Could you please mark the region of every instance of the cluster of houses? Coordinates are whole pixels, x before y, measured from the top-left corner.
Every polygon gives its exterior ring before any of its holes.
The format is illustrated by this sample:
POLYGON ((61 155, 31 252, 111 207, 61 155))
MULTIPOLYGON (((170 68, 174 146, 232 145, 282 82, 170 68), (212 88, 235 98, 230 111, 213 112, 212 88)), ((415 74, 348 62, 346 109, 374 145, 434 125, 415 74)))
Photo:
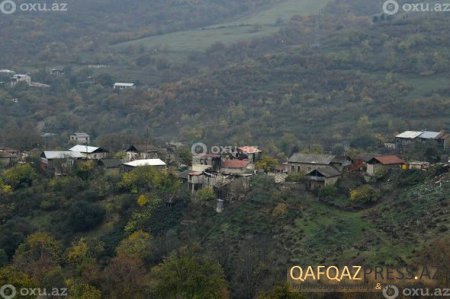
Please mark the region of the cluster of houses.
MULTIPOLYGON (((169 164, 177 169, 178 178, 183 181, 187 189, 193 193, 204 188, 212 188, 219 193, 238 182, 242 190, 248 189, 250 177, 258 173, 256 165, 262 158, 263 151, 256 146, 246 146, 238 147, 233 151, 228 151, 221 153, 204 153, 192 155, 192 164, 188 166, 181 163, 174 147, 168 145, 164 147, 147 144, 133 144, 124 149, 122 155, 113 155, 107 150, 100 147, 92 146, 89 134, 81 132, 70 135, 69 142, 73 144, 68 150, 60 151, 45 151, 40 154, 40 167, 42 171, 50 175, 60 176, 69 174, 77 163, 88 160, 94 161, 96 166, 110 172, 128 171, 137 167, 151 166, 161 170, 166 170, 169 164)), ((361 172, 368 181, 371 177, 390 169, 416 169, 425 170, 431 166, 429 162, 415 161, 407 162, 397 155, 365 154, 354 157, 325 154, 303 153, 295 153, 284 163, 273 172, 268 174, 274 177, 277 183, 282 183, 290 175, 300 175, 305 183, 307 189, 312 190, 335 185, 339 179, 347 172, 361 172)), ((395 147, 404 149, 416 143, 432 142, 444 149, 448 149, 449 135, 443 132, 417 131, 406 131, 396 136, 395 147)), ((0 147, 0 166, 7 166, 24 159, 20 152, 13 149, 0 147)))
POLYGON ((433 145, 444 150, 450 149, 450 134, 443 131, 438 132, 432 131, 405 131, 395 136, 395 142, 386 145, 386 147, 397 150, 400 152, 404 151, 417 145, 422 145, 424 144, 429 145, 433 145))
POLYGON ((262 152, 258 147, 252 146, 242 146, 235 151, 218 154, 205 153, 193 155, 192 160, 192 165, 186 170, 180 173, 179 176, 187 185, 191 192, 208 187, 222 189, 236 180, 239 180, 243 186, 248 186, 248 178, 256 174, 256 164, 262 157, 262 152))

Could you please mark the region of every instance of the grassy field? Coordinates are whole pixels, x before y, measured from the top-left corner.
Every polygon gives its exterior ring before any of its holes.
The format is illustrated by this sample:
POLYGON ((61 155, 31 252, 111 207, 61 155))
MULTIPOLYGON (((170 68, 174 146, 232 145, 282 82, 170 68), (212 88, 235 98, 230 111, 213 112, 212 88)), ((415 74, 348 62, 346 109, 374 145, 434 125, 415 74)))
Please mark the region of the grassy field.
POLYGON ((283 22, 288 20, 295 15, 307 15, 317 13, 329 0, 287 0, 262 11, 250 15, 244 16, 230 22, 218 24, 203 28, 199 28, 194 30, 182 31, 150 37, 118 44, 113 46, 118 49, 125 48, 129 46, 142 45, 151 49, 159 48, 163 50, 161 55, 171 59, 184 59, 191 53, 204 51, 215 43, 220 42, 226 44, 230 44, 245 40, 266 36, 275 33, 280 27, 283 22))

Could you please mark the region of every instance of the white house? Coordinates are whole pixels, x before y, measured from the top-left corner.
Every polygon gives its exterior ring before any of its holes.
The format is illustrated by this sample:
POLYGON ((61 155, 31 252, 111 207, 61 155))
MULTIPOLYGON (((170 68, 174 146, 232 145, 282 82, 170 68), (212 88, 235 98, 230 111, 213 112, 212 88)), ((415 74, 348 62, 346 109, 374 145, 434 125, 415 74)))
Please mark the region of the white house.
POLYGON ((14 86, 20 82, 24 82, 28 85, 31 85, 31 76, 30 76, 26 74, 15 74, 12 78, 11 85, 14 86))

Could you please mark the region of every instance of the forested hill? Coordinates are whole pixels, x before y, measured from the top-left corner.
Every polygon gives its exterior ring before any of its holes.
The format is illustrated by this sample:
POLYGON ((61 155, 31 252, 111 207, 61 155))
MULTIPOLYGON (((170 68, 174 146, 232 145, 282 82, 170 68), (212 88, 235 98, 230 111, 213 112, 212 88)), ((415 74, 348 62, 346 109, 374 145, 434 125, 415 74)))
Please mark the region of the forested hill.
MULTIPOLYGON (((1 15, 0 22, 0 34, 1 38, 0 49, 0 65, 7 67, 30 65, 42 65, 49 62, 64 63, 80 63, 86 59, 86 55, 90 56, 89 60, 96 60, 100 63, 112 63, 113 59, 107 48, 109 44, 131 40, 147 36, 155 35, 213 24, 217 22, 255 11, 280 1, 281 0, 229 0, 225 1, 207 0, 113 0, 69 0, 61 2, 67 3, 67 7, 60 6, 68 10, 56 12, 22 11, 18 8, 24 1, 18 0, 17 5, 17 12, 11 15, 1 15)), ((44 1, 50 8, 53 1, 44 1)))
MULTIPOLYGON (((321 10, 321 17, 299 15, 281 23, 280 30, 260 38, 232 43, 217 43, 206 50, 186 55, 188 59, 171 60, 182 51, 179 47, 156 58, 151 49, 144 46, 138 51, 121 50, 121 55, 113 57, 123 65, 95 72, 84 68, 67 69, 63 77, 54 78, 44 69, 32 73, 34 80, 52 85, 48 90, 19 87, 2 89, 0 102, 2 131, 0 135, 5 143, 25 148, 36 146, 38 138, 28 138, 36 124, 44 124, 42 130, 64 136, 79 130, 90 132, 96 142, 116 134, 145 134, 148 128, 153 137, 178 140, 191 144, 200 140, 220 144, 259 144, 272 152, 288 154, 293 147, 305 147, 313 143, 320 144, 328 149, 339 144, 370 149, 390 140, 395 133, 408 129, 449 130, 450 100, 450 58, 448 32, 450 21, 448 14, 414 14, 389 17, 381 14, 381 3, 362 6, 355 0, 335 0, 321 10), (117 93, 110 88, 115 81, 141 83, 136 91, 117 93), (128 60, 121 60, 122 53, 128 53, 128 60)), ((271 26, 256 28, 250 30, 268 31, 271 26)), ((211 36, 210 30, 203 30, 206 36, 211 36)), ((97 47, 92 48, 93 53, 98 53, 97 47)))

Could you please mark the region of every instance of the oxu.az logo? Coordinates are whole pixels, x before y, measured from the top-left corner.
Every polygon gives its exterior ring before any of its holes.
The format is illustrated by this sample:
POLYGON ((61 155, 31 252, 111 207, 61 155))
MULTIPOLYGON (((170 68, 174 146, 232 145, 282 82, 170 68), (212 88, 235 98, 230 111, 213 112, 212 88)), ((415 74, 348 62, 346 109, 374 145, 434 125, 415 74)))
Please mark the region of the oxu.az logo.
POLYGON ((1 13, 9 15, 15 13, 17 9, 17 6, 15 2, 11 0, 5 0, 0 3, 0 11, 1 13))

